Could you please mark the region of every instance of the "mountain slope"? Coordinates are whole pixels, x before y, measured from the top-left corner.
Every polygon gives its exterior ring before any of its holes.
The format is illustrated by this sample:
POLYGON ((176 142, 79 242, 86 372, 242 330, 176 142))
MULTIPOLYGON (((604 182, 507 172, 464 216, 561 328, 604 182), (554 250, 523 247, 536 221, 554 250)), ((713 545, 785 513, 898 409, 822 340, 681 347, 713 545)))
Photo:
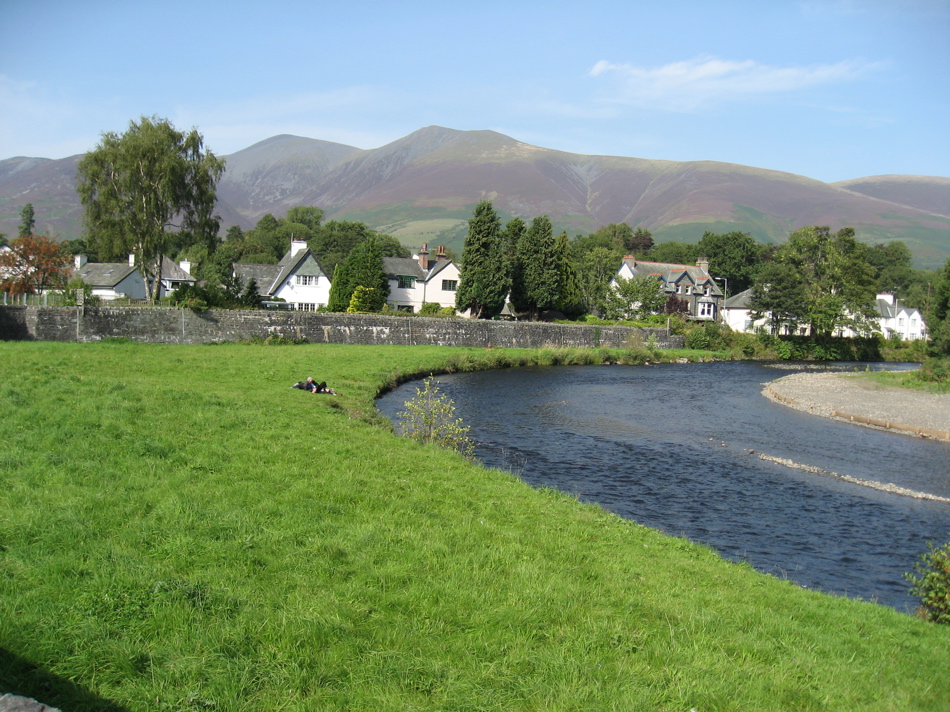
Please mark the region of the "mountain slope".
MULTIPOLYGON (((745 230, 761 241, 782 241, 795 228, 813 224, 855 227, 861 240, 872 242, 904 239, 920 266, 937 267, 950 256, 950 178, 879 176, 831 185, 797 175, 746 166, 713 162, 679 162, 622 157, 578 155, 529 145, 493 131, 459 131, 431 125, 372 151, 289 135, 276 136, 226 157, 226 171, 219 185, 219 206, 224 228, 235 223, 249 229, 267 212, 279 217, 296 204, 322 207, 329 218, 360 220, 396 236, 410 247, 424 242, 446 244, 460 252, 467 220, 477 200, 491 198, 503 217, 549 215, 558 231, 587 232, 614 221, 650 228, 658 241, 674 239, 696 243, 704 231, 745 230)), ((0 161, 0 231, 15 232, 23 203, 33 202, 41 231, 47 225, 67 238, 78 235, 79 202, 71 187, 78 157, 59 161, 19 158, 0 161)))

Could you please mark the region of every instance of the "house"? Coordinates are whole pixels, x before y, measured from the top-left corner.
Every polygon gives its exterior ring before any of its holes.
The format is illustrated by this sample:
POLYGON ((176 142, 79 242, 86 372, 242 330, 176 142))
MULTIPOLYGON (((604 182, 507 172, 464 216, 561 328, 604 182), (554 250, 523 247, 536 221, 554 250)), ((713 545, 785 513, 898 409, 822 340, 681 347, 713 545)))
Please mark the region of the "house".
POLYGON ((329 303, 330 280, 305 242, 301 240, 292 240, 289 250, 277 265, 242 263, 234 263, 232 267, 234 276, 239 277, 245 286, 253 279, 257 282, 258 292, 266 304, 271 301, 271 306, 281 303, 288 305, 291 310, 312 311, 329 303))
POLYGON ((399 258, 387 257, 383 258, 384 269, 390 286, 389 304, 400 311, 415 313, 426 303, 436 303, 443 307, 455 307, 456 293, 459 282, 459 269, 446 255, 444 246, 438 246, 435 260, 430 262, 427 243, 423 245, 417 256, 412 258, 399 258))
POLYGON ((879 315, 878 320, 881 332, 885 338, 896 336, 904 340, 918 340, 927 338, 927 330, 926 325, 919 310, 902 304, 891 293, 881 293, 877 295, 876 306, 879 315))
MULTIPOLYGON (((145 280, 140 271, 136 268, 134 255, 130 255, 126 263, 100 263, 88 262, 85 255, 75 255, 74 261, 73 277, 77 277, 90 286, 92 295, 107 301, 123 298, 142 300, 147 298, 145 280)), ((186 260, 176 264, 165 255, 162 261, 158 298, 170 295, 174 290, 185 284, 195 285, 196 280, 190 273, 191 264, 186 260)))
MULTIPOLYGON (((891 293, 878 293, 874 307, 877 314, 872 321, 876 331, 881 333, 886 339, 896 335, 903 340, 927 339, 926 325, 919 310, 901 304, 891 293)), ((754 320, 749 306, 752 290, 748 289, 727 300, 724 306, 725 322, 735 331, 753 333, 771 330, 771 321, 768 314, 754 320)), ((835 336, 852 337, 858 336, 857 332, 848 328, 842 328, 835 331, 835 336)), ((780 334, 792 334, 792 327, 784 323, 780 328, 780 334)), ((798 326, 798 334, 808 334, 808 326, 798 326)))
POLYGON ((708 272, 708 260, 700 258, 695 266, 677 264, 641 261, 632 256, 626 256, 616 276, 626 279, 644 276, 652 276, 660 281, 662 290, 665 294, 674 296, 687 304, 690 318, 700 320, 714 320, 718 318, 724 294, 708 272))

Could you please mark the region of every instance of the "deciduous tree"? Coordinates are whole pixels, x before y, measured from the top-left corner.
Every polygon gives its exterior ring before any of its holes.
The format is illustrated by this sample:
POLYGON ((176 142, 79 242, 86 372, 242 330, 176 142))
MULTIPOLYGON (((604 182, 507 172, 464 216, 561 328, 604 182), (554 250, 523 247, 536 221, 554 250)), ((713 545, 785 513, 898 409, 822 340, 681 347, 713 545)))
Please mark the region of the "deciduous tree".
POLYGON ((35 293, 44 288, 61 288, 68 282, 70 271, 70 256, 53 237, 47 234, 39 235, 30 234, 13 240, 9 243, 9 250, 0 251, 0 287, 5 292, 14 294, 35 293))
POLYGON ((657 313, 665 307, 668 297, 661 291, 661 283, 656 277, 649 275, 640 275, 628 279, 618 276, 612 288, 608 290, 605 301, 605 315, 607 319, 620 320, 641 319, 650 314, 657 313))
POLYGON ((195 129, 187 133, 179 131, 166 119, 143 117, 137 122, 131 122, 125 134, 105 133, 97 147, 81 160, 78 167, 78 190, 84 209, 84 220, 91 246, 105 259, 118 258, 131 253, 143 274, 149 300, 156 296, 160 278, 161 262, 173 241, 173 232, 182 231, 189 234, 189 241, 215 243, 220 219, 214 215, 216 184, 224 169, 224 162, 203 146, 203 138, 195 129))
POLYGON ((709 273, 714 276, 727 278, 731 294, 737 294, 749 288, 752 284, 759 267, 763 247, 753 239, 749 233, 733 232, 722 234, 716 234, 706 231, 696 247, 700 256, 705 256, 709 261, 709 273))

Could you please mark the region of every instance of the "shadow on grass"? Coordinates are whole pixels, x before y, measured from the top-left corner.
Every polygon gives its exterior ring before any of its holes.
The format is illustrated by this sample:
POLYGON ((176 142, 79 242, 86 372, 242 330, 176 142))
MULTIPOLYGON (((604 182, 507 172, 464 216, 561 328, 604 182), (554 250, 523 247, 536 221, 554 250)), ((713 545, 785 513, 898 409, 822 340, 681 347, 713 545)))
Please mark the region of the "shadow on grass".
POLYGON ((128 708, 107 700, 67 679, 51 673, 4 648, 0 646, 0 694, 7 693, 32 698, 44 704, 70 712, 129 712, 128 708))

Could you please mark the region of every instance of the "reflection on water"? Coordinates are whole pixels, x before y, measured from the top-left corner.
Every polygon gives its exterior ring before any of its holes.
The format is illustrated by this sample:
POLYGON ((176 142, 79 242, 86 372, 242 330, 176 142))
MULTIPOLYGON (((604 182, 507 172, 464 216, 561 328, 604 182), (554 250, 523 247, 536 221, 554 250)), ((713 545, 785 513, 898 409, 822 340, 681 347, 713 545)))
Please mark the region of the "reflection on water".
MULTIPOLYGON (((809 587, 872 600, 909 612, 916 604, 903 577, 930 541, 945 542, 950 534, 950 505, 889 494, 760 460, 753 453, 764 453, 858 478, 886 482, 946 497, 950 496, 950 445, 822 419, 772 403, 760 395, 763 383, 788 374, 761 364, 739 362, 678 365, 533 368, 443 376, 438 379, 477 441, 476 453, 486 465, 513 470, 530 484, 557 487, 648 526, 705 543, 729 558, 809 587)), ((391 418, 414 393, 415 384, 407 384, 377 401, 381 411, 391 418)))

